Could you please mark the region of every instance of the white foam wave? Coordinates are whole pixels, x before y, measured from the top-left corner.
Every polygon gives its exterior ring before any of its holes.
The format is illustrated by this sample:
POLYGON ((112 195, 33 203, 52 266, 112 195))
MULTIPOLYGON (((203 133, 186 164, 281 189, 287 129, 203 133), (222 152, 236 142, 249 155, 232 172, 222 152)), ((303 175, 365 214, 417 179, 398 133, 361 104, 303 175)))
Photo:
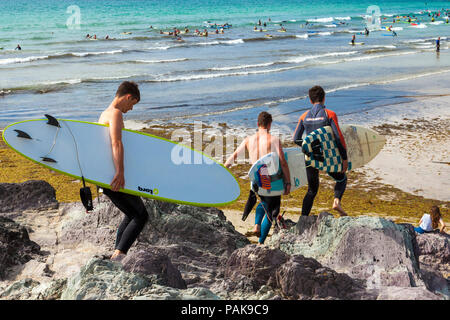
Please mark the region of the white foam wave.
POLYGON ((351 17, 349 16, 345 17, 337 17, 333 18, 336 20, 351 20, 351 17))
POLYGON ((279 72, 290 70, 297 67, 286 67, 284 68, 270 69, 266 70, 248 71, 237 72, 227 73, 223 73, 195 74, 187 76, 170 77, 166 77, 150 81, 154 82, 170 82, 181 81, 198 80, 216 78, 220 77, 235 76, 249 75, 258 74, 270 73, 279 72))
POLYGON ((0 59, 0 65, 12 64, 19 63, 23 63, 35 61, 40 60, 47 59, 50 57, 48 56, 29 56, 31 57, 21 58, 16 58, 0 59))
POLYGON ((309 60, 325 57, 348 55, 351 55, 357 53, 357 51, 351 51, 347 52, 333 52, 324 54, 314 55, 304 56, 292 58, 285 61, 285 62, 290 63, 300 63, 309 60))
POLYGON ((268 62, 270 63, 266 63, 247 65, 242 65, 226 67, 215 67, 211 68, 211 70, 220 71, 236 70, 241 69, 255 68, 262 67, 266 67, 274 64, 276 62, 268 62))
POLYGON ((308 38, 308 34, 303 34, 301 35, 296 35, 296 38, 306 38, 304 39, 308 38))
POLYGON ((327 18, 323 18, 313 19, 309 19, 306 21, 311 22, 321 22, 328 23, 326 22, 331 22, 335 19, 333 17, 329 17, 327 18))
POLYGON ((325 25, 325 27, 331 28, 335 28, 338 26, 333 24, 332 24, 330 25, 325 25))
POLYGON ((82 57, 83 57, 91 55, 96 55, 113 54, 121 53, 124 51, 120 49, 120 50, 105 51, 95 52, 78 52, 68 53, 73 55, 75 56, 82 57))
POLYGON ((187 58, 178 58, 180 59, 175 59, 157 60, 137 60, 134 62, 139 63, 146 63, 150 64, 155 63, 165 63, 176 62, 185 61, 189 59, 187 58))

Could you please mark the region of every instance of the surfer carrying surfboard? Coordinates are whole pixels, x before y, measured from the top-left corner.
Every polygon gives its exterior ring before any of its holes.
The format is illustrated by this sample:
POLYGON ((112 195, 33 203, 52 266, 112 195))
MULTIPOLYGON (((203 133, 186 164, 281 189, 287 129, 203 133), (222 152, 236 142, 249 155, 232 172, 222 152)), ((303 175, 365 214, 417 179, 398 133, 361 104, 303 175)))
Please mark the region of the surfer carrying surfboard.
POLYGON ((140 92, 137 84, 133 82, 123 81, 118 88, 114 99, 109 106, 102 113, 98 121, 99 123, 108 125, 111 141, 112 152, 115 171, 114 177, 110 184, 112 189, 103 188, 103 193, 110 198, 114 205, 124 213, 125 217, 119 226, 116 237, 115 250, 110 260, 121 260, 126 254, 144 227, 148 219, 148 214, 141 198, 137 196, 119 192, 119 190, 125 186, 124 169, 124 150, 122 142, 122 130, 124 127, 123 114, 133 109, 133 106, 139 102, 140 98, 140 92))
MULTIPOLYGON (((309 95, 310 101, 313 105, 311 109, 302 114, 298 122, 293 138, 294 142, 302 148, 302 136, 305 131, 307 135, 315 130, 325 126, 331 126, 335 139, 336 144, 343 160, 343 168, 341 172, 327 172, 336 182, 334 190, 334 200, 332 208, 338 212, 342 217, 347 215, 341 206, 341 199, 346 188, 347 180, 346 172, 348 168, 348 163, 346 145, 344 137, 340 130, 337 117, 335 113, 324 106, 325 100, 325 92, 321 86, 314 86, 309 91, 309 95)), ((309 215, 316 195, 319 187, 319 170, 310 166, 306 168, 308 184, 308 190, 303 200, 302 209, 302 215, 309 215)))
MULTIPOLYGON (((271 128, 272 118, 271 114, 264 111, 258 115, 258 131, 253 135, 246 137, 236 150, 227 160, 223 166, 229 168, 239 154, 248 150, 251 164, 255 163, 259 159, 265 155, 275 151, 278 154, 283 175, 284 184, 285 188, 284 195, 290 194, 291 185, 289 168, 285 158, 281 142, 278 137, 272 136, 269 132, 271 128)), ((262 204, 258 206, 255 216, 255 226, 253 232, 256 236, 259 236, 259 243, 263 244, 269 232, 273 219, 277 219, 280 210, 281 196, 260 196, 262 204)), ((257 195, 254 191, 250 190, 249 196, 245 206, 242 219, 245 220, 248 215, 251 211, 256 203, 257 199, 257 195)))

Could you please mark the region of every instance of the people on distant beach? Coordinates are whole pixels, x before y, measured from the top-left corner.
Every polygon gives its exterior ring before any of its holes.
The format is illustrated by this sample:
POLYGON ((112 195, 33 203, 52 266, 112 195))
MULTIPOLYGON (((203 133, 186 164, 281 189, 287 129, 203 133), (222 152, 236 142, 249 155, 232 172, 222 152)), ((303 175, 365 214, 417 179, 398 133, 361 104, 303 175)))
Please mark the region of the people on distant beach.
POLYGON ((102 113, 99 118, 98 123, 108 125, 111 144, 112 158, 114 164, 115 170, 114 176, 110 184, 111 189, 103 188, 103 193, 110 198, 114 205, 126 215, 120 224, 117 231, 115 245, 115 249, 110 260, 121 260, 126 254, 144 227, 148 219, 148 214, 142 199, 138 196, 127 194, 119 191, 125 186, 124 169, 124 150, 122 138, 122 130, 124 127, 123 115, 134 108, 132 107, 140 101, 140 92, 137 84, 133 82, 125 81, 120 84, 112 103, 102 113))
MULTIPOLYGON (((332 172, 328 173, 335 181, 333 209, 337 211, 342 216, 347 216, 346 212, 342 209, 341 200, 346 188, 347 182, 347 177, 346 172, 348 168, 347 148, 344 137, 340 129, 337 116, 334 112, 325 107, 325 92, 323 88, 319 86, 313 86, 309 91, 309 98, 312 105, 311 109, 302 114, 298 122, 293 138, 294 143, 301 147, 303 140, 302 138, 304 131, 306 135, 315 130, 325 126, 331 126, 335 138, 335 142, 338 148, 343 161, 343 167, 341 172, 332 172)), ((319 170, 313 167, 309 166, 306 170, 308 185, 308 190, 303 200, 302 209, 301 214, 306 216, 310 213, 314 200, 319 188, 319 170)))
POLYGON ((16 50, 22 50, 21 46, 20 45, 19 43, 15 49, 16 50))
MULTIPOLYGON (((251 163, 255 163, 261 157, 271 152, 275 152, 279 155, 280 163, 283 174, 283 179, 285 190, 284 195, 289 195, 291 187, 290 174, 281 143, 277 137, 271 135, 270 132, 272 121, 272 116, 268 112, 262 111, 258 116, 257 124, 258 130, 255 134, 247 137, 244 140, 235 151, 227 160, 224 165, 229 168, 238 155, 248 150, 251 163)), ((269 232, 272 225, 272 221, 278 221, 278 217, 280 210, 281 196, 259 196, 262 202, 257 206, 255 214, 255 224, 253 234, 259 237, 259 243, 263 244, 269 232)), ((253 208, 257 201, 257 194, 252 190, 250 190, 248 199, 243 212, 242 220, 245 220, 253 208)))
POLYGON ((438 206, 432 206, 430 210, 430 213, 425 213, 420 220, 419 225, 418 227, 414 228, 414 229, 417 233, 422 234, 427 232, 431 232, 438 228, 440 223, 441 227, 440 226, 439 230, 441 233, 445 233, 444 228, 445 230, 446 226, 443 220, 438 206))

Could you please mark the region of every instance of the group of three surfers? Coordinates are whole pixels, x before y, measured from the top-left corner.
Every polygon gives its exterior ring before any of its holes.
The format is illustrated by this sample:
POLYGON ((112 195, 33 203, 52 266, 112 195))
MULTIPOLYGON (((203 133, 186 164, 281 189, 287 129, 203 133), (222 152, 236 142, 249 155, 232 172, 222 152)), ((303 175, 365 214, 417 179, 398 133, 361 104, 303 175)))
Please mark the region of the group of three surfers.
MULTIPOLYGON (((121 260, 126 254, 144 227, 148 219, 148 214, 141 197, 120 192, 118 191, 125 186, 124 169, 124 149, 122 139, 122 130, 124 126, 123 115, 132 109, 140 100, 140 93, 137 83, 126 81, 120 84, 110 105, 101 113, 98 122, 109 126, 110 136, 115 173, 110 185, 111 189, 103 188, 103 192, 125 216, 118 228, 116 236, 115 249, 110 260, 121 260)), ((345 140, 340 130, 336 114, 324 106, 325 100, 325 91, 319 86, 314 86, 309 91, 309 97, 312 107, 300 116, 292 141, 301 146, 302 136, 324 126, 331 126, 339 150, 343 160, 343 168, 341 172, 328 173, 335 181, 333 209, 341 215, 347 215, 341 206, 341 200, 347 184, 347 178, 346 173, 348 164, 345 140)), ((278 154, 283 175, 284 189, 284 195, 288 195, 291 189, 290 172, 284 154, 280 139, 270 134, 272 116, 264 111, 259 114, 257 121, 258 129, 256 133, 245 138, 235 151, 226 161, 225 166, 230 167, 239 154, 247 150, 252 164, 265 155, 273 151, 278 154)), ((278 218, 280 210, 281 196, 260 196, 261 202, 256 209, 254 233, 259 237, 259 243, 263 244, 269 232, 273 220, 278 218)), ((302 209, 302 215, 309 215, 319 187, 319 170, 309 166, 306 170, 308 185, 308 190, 303 200, 302 209)), ((258 200, 255 192, 250 190, 249 197, 244 210, 244 216, 248 215, 258 200)))

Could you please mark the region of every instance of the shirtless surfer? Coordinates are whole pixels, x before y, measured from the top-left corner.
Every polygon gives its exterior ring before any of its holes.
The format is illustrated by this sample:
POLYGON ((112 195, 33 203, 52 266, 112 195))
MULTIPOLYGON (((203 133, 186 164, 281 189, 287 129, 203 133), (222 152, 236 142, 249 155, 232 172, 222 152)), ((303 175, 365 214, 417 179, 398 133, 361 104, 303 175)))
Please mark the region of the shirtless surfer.
MULTIPOLYGON (((272 116, 266 112, 261 112, 258 117, 258 131, 254 134, 245 138, 244 140, 230 157, 226 160, 225 167, 229 168, 239 154, 248 150, 251 164, 255 163, 258 159, 271 152, 275 152, 279 155, 280 163, 282 169, 285 188, 284 196, 290 193, 291 186, 289 169, 286 161, 280 140, 276 137, 271 135, 270 132, 272 121, 272 116)), ((269 232, 273 220, 278 218, 281 201, 281 196, 276 196, 268 197, 260 196, 262 204, 258 205, 255 215, 255 221, 254 234, 259 236, 259 243, 263 244, 266 237, 269 232)), ((248 215, 257 201, 257 196, 254 191, 250 190, 249 197, 246 203, 242 219, 245 220, 248 215)))
POLYGON ((148 219, 148 214, 141 198, 137 196, 119 192, 119 190, 125 186, 124 169, 124 149, 122 141, 122 130, 124 127, 123 115, 134 108, 132 107, 140 101, 140 92, 137 84, 133 82, 125 81, 120 84, 112 103, 102 113, 97 123, 109 125, 109 129, 115 173, 113 179, 110 184, 111 189, 103 188, 103 193, 110 198, 114 205, 124 213, 125 217, 119 226, 116 237, 115 250, 110 260, 121 260, 126 254, 144 227, 148 219))

